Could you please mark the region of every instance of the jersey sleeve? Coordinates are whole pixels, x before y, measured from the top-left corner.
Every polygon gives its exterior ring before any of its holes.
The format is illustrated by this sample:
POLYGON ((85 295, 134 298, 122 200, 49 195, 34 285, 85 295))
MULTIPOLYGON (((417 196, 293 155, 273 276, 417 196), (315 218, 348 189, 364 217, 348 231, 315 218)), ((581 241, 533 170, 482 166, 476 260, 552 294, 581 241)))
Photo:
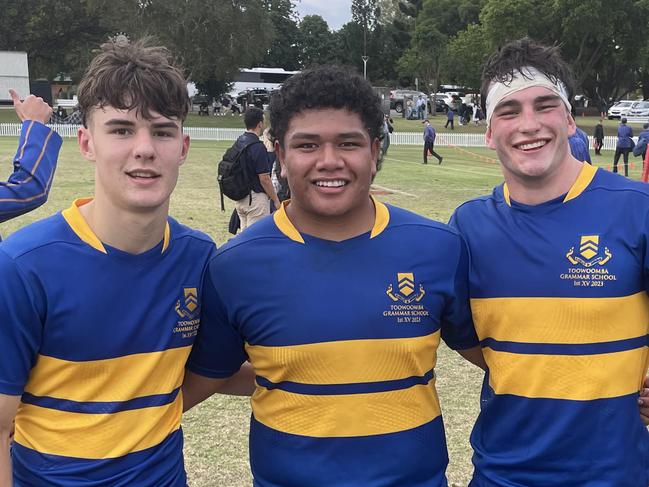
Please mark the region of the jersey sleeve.
POLYGON ((0 393, 11 395, 21 395, 34 363, 38 352, 42 334, 42 321, 36 309, 34 297, 26 281, 14 261, 0 249, 0 393))
POLYGON ((218 273, 214 272, 213 265, 215 261, 213 260, 208 267, 203 283, 201 303, 201 324, 189 358, 186 367, 190 371, 203 376, 213 378, 227 378, 236 373, 247 359, 243 338, 228 317, 228 311, 219 294, 216 284, 218 280, 218 273))
POLYGON ((458 236, 459 244, 458 260, 453 281, 453 289, 447 301, 442 321, 441 334, 442 338, 449 347, 455 350, 461 350, 471 348, 479 345, 479 340, 476 333, 472 319, 469 301, 469 253, 464 239, 458 236))
POLYGON ((25 121, 22 126, 18 149, 13 161, 13 172, 6 182, 0 181, 0 223, 30 211, 46 202, 51 186, 62 141, 61 137, 55 132, 46 126, 36 121, 25 121))

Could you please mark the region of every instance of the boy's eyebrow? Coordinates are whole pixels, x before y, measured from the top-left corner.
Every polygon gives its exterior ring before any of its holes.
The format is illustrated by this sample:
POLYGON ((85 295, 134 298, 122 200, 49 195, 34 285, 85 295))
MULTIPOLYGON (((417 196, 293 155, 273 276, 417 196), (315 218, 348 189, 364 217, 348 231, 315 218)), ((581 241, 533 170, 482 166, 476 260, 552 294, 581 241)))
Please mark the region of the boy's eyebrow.
POLYGON ((135 123, 127 119, 120 119, 114 118, 116 119, 110 119, 104 123, 104 125, 111 126, 133 126, 136 124, 135 123))
MULTIPOLYGON (((521 106, 520 102, 514 99, 506 100, 500 103, 495 107, 494 111, 498 111, 499 109, 506 108, 517 108, 521 106)), ((543 95, 535 98, 533 103, 538 104, 543 103, 551 101, 560 101, 560 96, 552 94, 547 95, 543 95)))
MULTIPOLYGON (((320 138, 320 134, 312 133, 296 132, 289 137, 292 139, 296 138, 301 139, 312 140, 316 140, 320 138)), ((344 139, 364 137, 364 133, 360 131, 353 131, 351 132, 346 132, 340 133, 336 135, 337 138, 344 139)))
POLYGON ((560 97, 557 95, 544 95, 536 98, 535 98, 534 102, 537 103, 544 103, 550 101, 561 101, 560 97))
POLYGON ((160 122, 154 123, 151 125, 155 128, 180 128, 178 123, 170 121, 168 122, 160 122))
MULTIPOLYGON (((105 123, 106 126, 124 126, 131 127, 135 126, 135 122, 127 119, 121 119, 115 118, 107 120, 105 123)), ((179 129, 179 124, 175 122, 171 121, 166 121, 164 122, 156 122, 152 123, 152 127, 157 129, 166 128, 172 128, 179 129)))
POLYGON ((515 108, 520 107, 521 103, 516 100, 505 100, 497 105, 494 109, 494 111, 497 111, 504 108, 515 108))

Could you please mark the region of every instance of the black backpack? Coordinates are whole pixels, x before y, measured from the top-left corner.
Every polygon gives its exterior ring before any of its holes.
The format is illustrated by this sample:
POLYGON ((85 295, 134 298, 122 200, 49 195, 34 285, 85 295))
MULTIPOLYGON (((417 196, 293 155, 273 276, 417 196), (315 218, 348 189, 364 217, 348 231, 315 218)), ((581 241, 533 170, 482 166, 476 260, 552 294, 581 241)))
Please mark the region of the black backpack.
POLYGON ((239 138, 225 153, 217 168, 217 180, 219 185, 221 202, 221 210, 225 211, 224 200, 224 195, 235 201, 241 200, 249 194, 251 198, 251 188, 250 177, 247 173, 246 164, 241 162, 241 158, 246 149, 256 143, 263 143, 258 139, 246 143, 245 139, 239 138))

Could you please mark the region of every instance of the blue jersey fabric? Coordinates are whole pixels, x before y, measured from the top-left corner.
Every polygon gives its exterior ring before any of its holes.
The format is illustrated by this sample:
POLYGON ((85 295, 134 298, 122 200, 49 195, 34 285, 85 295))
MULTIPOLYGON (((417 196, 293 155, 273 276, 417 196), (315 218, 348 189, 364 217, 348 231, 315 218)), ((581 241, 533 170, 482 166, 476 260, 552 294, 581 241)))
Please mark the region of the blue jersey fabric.
POLYGON ((512 201, 505 185, 496 188, 492 195, 467 202, 458 208, 450 221, 466 239, 471 254, 470 291, 473 318, 489 369, 483 390, 481 411, 471 437, 474 454, 475 475, 472 486, 579 487, 646 487, 649 483, 649 434, 639 418, 637 398, 649 361, 649 241, 649 187, 584 164, 578 179, 565 196, 533 207, 512 201))
POLYGON ((253 396, 250 441, 251 468, 257 487, 446 486, 445 471, 448 460, 434 372, 440 335, 453 348, 463 349, 478 345, 471 321, 466 292, 468 263, 465 245, 457 233, 444 225, 375 201, 376 219, 371 232, 338 243, 300 234, 287 217, 285 206, 224 245, 210 263, 204 285, 202 325, 188 364, 189 371, 216 379, 231 376, 247 358, 255 368, 258 386, 253 396))
POLYGON ((26 121, 22 124, 18 148, 14 160, 13 172, 6 182, 0 180, 0 223, 32 210, 45 203, 51 186, 62 141, 61 137, 51 129, 37 121, 26 121))
POLYGON ((571 154, 577 159, 582 162, 587 162, 592 165, 592 163, 588 148, 589 146, 589 141, 587 136, 584 131, 577 127, 575 133, 568 138, 571 154))
POLYGON ((15 443, 12 449, 15 484, 21 486, 61 485, 78 486, 186 486, 180 426, 182 400, 180 391, 185 363, 200 322, 199 292, 205 267, 216 248, 208 236, 185 227, 169 217, 163 242, 150 250, 136 256, 102 244, 87 224, 77 207, 86 201, 78 199, 69 209, 19 230, 0 245, 0 348, 0 393, 23 396, 16 416, 15 443))

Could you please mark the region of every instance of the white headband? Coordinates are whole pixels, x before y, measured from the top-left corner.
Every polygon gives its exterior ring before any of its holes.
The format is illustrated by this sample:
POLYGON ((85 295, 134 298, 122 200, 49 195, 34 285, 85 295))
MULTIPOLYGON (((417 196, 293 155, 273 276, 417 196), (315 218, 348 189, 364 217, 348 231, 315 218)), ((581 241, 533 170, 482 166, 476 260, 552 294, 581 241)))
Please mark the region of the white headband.
POLYGON ((559 96, 570 113, 571 105, 569 101, 566 86, 560 79, 555 83, 546 75, 535 68, 530 66, 526 66, 514 73, 513 79, 509 82, 493 81, 488 92, 486 100, 486 115, 487 125, 488 127, 494 110, 501 100, 513 93, 535 86, 539 86, 547 88, 559 96))

